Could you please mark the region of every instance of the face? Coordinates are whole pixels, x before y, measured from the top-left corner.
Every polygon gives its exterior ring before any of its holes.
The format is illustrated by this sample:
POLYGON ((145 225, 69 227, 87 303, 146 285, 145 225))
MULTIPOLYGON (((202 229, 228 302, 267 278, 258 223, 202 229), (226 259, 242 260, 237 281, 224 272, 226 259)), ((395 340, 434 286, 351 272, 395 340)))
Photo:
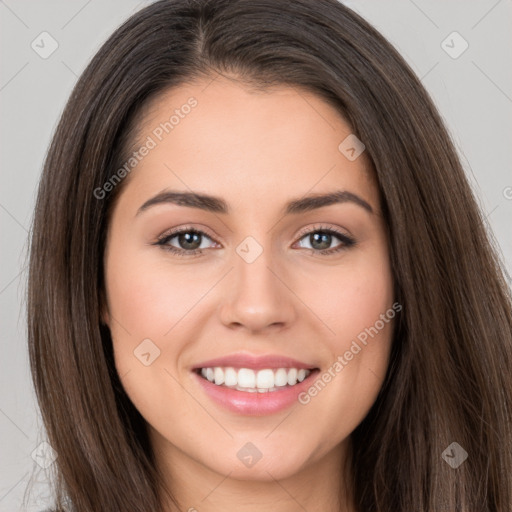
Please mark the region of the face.
POLYGON ((138 164, 131 169, 109 224, 105 261, 107 308, 103 315, 112 335, 116 367, 126 392, 147 423, 157 456, 167 464, 244 479, 283 479, 329 459, 337 467, 349 442, 349 435, 363 419, 378 396, 387 368, 394 316, 392 284, 386 233, 376 189, 365 152, 357 157, 359 146, 350 138, 351 128, 331 106, 312 93, 284 86, 258 93, 225 77, 178 87, 160 96, 143 112, 136 144, 138 164), (331 199, 313 200, 328 194, 331 199))

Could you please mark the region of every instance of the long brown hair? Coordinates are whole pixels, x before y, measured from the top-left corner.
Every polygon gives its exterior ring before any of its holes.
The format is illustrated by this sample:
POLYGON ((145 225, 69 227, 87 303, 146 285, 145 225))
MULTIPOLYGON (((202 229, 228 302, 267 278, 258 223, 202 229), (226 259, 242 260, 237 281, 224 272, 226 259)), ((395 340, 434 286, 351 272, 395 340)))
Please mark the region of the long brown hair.
POLYGON ((398 512, 503 512, 512 510, 512 302, 501 264, 449 136, 429 96, 402 57, 372 26, 336 0, 161 0, 141 10, 125 22, 98 51, 78 81, 54 135, 41 178, 32 231, 28 297, 29 352, 34 383, 49 441, 58 454, 56 463, 57 511, 67 502, 78 512, 160 511, 161 485, 142 418, 125 393, 114 368, 110 333, 99 317, 104 297, 103 252, 110 211, 126 180, 100 200, 92 192, 110 180, 125 160, 133 140, 142 105, 164 91, 198 77, 227 73, 261 89, 281 83, 314 92, 335 107, 366 146, 380 191, 388 232, 396 298, 403 308, 396 325, 389 368, 381 392, 367 416, 351 435, 353 491, 359 511, 398 512), (441 454, 455 441, 468 453, 468 459, 455 469, 444 461, 441 454))

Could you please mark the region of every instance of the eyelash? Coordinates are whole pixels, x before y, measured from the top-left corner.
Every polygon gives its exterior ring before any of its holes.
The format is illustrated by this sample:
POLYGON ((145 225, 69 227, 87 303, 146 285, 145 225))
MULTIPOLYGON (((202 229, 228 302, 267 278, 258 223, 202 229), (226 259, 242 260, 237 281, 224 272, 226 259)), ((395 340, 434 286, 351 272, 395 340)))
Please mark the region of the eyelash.
MULTIPOLYGON (((203 231, 190 227, 183 227, 161 236, 158 239, 153 245, 158 245, 163 249, 179 257, 192 257, 201 255, 205 249, 199 249, 187 250, 177 248, 167 244, 171 239, 183 233, 191 233, 204 235, 214 241, 213 238, 203 231)), ((316 226, 309 230, 301 233, 298 240, 302 240, 305 236, 320 232, 324 234, 333 235, 340 239, 341 243, 334 248, 318 250, 312 249, 307 249, 317 254, 324 255, 331 255, 340 252, 356 245, 356 241, 347 235, 335 229, 320 225, 316 226)))

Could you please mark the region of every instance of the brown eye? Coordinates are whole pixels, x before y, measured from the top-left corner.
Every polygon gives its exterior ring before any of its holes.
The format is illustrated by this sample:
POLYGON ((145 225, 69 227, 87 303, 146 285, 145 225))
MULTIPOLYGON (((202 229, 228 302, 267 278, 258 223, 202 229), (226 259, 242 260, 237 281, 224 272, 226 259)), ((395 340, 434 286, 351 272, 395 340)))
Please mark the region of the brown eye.
POLYGON ((347 249, 355 244, 355 240, 348 236, 335 230, 322 228, 323 229, 316 229, 307 233, 301 237, 301 240, 305 239, 309 243, 309 247, 307 246, 301 245, 301 247, 312 250, 321 254, 332 254, 347 249), (335 239, 339 239, 339 243, 333 247, 331 246, 335 239))
POLYGON ((183 232, 173 236, 169 240, 169 241, 176 237, 179 246, 183 249, 188 250, 194 250, 199 248, 201 244, 202 235, 199 233, 189 231, 191 232, 183 232))
POLYGON ((207 234, 199 230, 187 228, 175 231, 167 235, 162 236, 155 244, 161 246, 162 248, 178 255, 189 256, 201 253, 203 249, 207 249, 209 244, 203 245, 204 239, 212 240, 207 234))

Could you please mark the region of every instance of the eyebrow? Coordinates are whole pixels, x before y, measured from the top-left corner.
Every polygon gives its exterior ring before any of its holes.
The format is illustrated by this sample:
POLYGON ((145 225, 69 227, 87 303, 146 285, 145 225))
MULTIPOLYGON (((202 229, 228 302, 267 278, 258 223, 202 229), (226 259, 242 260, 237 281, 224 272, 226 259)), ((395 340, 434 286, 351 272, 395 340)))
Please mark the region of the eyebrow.
MULTIPOLYGON (((230 209, 226 201, 219 197, 192 192, 165 190, 148 200, 138 209, 136 216, 153 206, 168 203, 186 207, 195 208, 214 213, 225 214, 229 214, 230 209)), ((373 208, 369 203, 354 193, 342 190, 338 190, 330 193, 322 194, 314 194, 289 201, 285 206, 284 211, 285 215, 304 213, 309 211, 334 204, 347 203, 353 203, 361 207, 370 213, 373 213, 373 208)))

